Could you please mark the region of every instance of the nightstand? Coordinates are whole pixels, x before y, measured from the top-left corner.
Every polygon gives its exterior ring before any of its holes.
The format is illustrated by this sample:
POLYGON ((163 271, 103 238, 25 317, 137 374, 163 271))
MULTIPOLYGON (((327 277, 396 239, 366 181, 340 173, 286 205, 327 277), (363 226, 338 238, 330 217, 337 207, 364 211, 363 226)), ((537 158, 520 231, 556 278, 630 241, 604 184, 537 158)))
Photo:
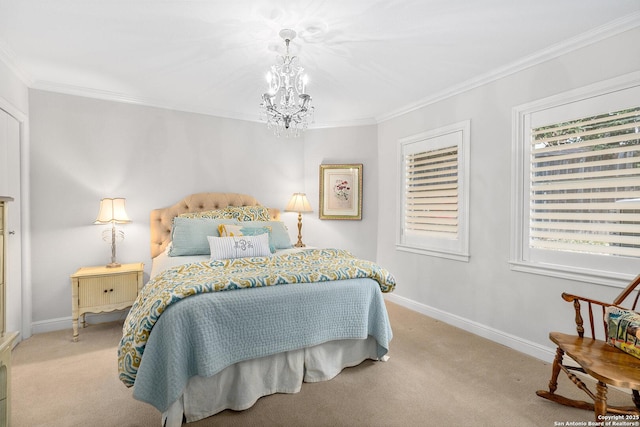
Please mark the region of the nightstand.
POLYGON ((109 268, 105 266, 85 267, 79 269, 71 275, 72 299, 73 340, 78 341, 78 320, 81 315, 83 327, 86 327, 85 313, 99 313, 125 309, 131 307, 143 285, 143 263, 134 263, 132 264, 123 264, 119 267, 109 268))
POLYGON ((9 426, 10 414, 10 381, 11 359, 11 353, 13 345, 13 342, 18 335, 17 331, 0 337, 0 427, 5 427, 9 426))

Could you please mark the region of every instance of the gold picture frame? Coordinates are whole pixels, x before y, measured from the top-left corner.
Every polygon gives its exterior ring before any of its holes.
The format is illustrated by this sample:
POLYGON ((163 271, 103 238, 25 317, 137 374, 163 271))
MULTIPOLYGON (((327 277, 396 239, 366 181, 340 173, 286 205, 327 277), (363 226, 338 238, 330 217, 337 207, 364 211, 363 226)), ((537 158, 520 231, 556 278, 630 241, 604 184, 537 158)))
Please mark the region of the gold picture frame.
POLYGON ((320 209, 319 218, 333 220, 362 220, 362 187, 363 180, 362 176, 363 164, 320 164, 319 193, 319 203, 320 209))

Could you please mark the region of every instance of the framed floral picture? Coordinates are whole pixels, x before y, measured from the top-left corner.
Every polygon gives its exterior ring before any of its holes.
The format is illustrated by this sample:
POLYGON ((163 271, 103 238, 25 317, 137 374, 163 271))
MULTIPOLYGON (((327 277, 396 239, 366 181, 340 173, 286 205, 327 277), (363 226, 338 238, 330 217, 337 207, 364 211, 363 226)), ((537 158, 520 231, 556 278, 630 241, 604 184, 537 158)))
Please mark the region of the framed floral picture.
POLYGON ((320 219, 351 220, 362 220, 362 176, 363 164, 320 164, 319 195, 320 219))

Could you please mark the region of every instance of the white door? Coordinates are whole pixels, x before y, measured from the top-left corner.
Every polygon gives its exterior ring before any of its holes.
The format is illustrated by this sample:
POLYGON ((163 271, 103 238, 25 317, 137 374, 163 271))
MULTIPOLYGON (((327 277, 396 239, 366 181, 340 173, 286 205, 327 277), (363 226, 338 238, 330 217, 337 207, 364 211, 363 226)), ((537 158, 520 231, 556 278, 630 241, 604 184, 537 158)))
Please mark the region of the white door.
POLYGON ((21 258, 21 227, 20 214, 21 210, 20 153, 20 123, 12 116, 0 108, 0 195, 13 197, 14 201, 8 204, 7 226, 8 234, 7 238, 6 293, 6 331, 22 331, 22 290, 21 269, 22 265, 21 258))

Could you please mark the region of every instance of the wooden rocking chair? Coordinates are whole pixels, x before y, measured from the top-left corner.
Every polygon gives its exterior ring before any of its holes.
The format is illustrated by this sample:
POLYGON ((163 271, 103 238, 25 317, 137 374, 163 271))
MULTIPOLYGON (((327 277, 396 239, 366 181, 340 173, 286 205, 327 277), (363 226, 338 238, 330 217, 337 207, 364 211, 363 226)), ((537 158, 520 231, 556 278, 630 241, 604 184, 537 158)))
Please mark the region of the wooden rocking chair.
POLYGON ((604 315, 606 307, 615 306, 635 311, 640 293, 636 294, 630 307, 626 308, 621 305, 640 284, 640 275, 638 275, 611 304, 564 293, 561 298, 574 304, 577 336, 552 331, 548 337, 558 346, 552 368, 552 373, 548 391, 540 390, 535 393, 539 396, 564 405, 595 411, 595 421, 601 421, 606 413, 640 415, 640 359, 633 356, 607 343, 607 326, 604 315), (573 383, 590 397, 594 403, 572 399, 556 394, 558 374, 561 370, 566 373, 573 383), (607 406, 607 385, 632 390, 632 400, 635 406, 607 406), (585 373, 597 380, 595 395, 573 371, 585 373), (581 311, 581 301, 587 307, 591 337, 584 337, 583 317, 581 311), (568 356, 580 366, 571 366, 563 363, 563 355, 568 356), (602 322, 601 327, 594 323, 596 318, 598 323, 602 322))

